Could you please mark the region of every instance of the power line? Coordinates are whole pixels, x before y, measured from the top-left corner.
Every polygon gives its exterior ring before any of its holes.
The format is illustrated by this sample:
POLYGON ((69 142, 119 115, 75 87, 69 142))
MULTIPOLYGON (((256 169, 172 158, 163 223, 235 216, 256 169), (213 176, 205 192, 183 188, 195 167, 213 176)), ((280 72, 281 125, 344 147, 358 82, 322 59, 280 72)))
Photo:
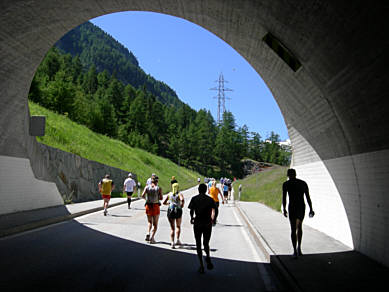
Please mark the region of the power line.
POLYGON ((217 87, 211 88, 209 89, 212 90, 217 90, 219 94, 215 97, 218 101, 218 107, 217 120, 218 124, 221 124, 222 122, 223 113, 226 111, 225 106, 225 100, 227 99, 231 100, 231 98, 225 96, 225 91, 233 91, 232 89, 226 88, 224 87, 224 83, 228 83, 228 81, 224 80, 224 77, 222 73, 221 74, 220 72, 219 79, 215 81, 218 85, 217 87))

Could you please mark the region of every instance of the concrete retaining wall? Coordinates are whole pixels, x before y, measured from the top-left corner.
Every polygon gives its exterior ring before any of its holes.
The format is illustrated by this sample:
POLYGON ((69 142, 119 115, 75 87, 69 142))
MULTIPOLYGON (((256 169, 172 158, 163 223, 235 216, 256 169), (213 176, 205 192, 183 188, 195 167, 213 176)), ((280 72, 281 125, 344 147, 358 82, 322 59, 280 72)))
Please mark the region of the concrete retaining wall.
MULTIPOLYGON (((98 181, 106 174, 110 174, 111 178, 114 182, 116 186, 115 191, 121 192, 124 180, 128 177, 128 172, 117 168, 112 167, 93 161, 86 159, 74 154, 65 152, 48 146, 40 144, 44 153, 45 161, 32 161, 33 166, 37 163, 42 163, 46 164, 47 170, 51 173, 51 177, 55 182, 61 194, 71 198, 73 202, 79 202, 100 199, 100 194, 98 191, 98 181)), ((132 177, 136 180, 136 174, 132 177)))
MULTIPOLYGON (((110 174, 116 186, 116 191, 121 192, 124 180, 128 177, 128 172, 117 168, 112 167, 93 161, 81 157, 77 155, 53 148, 49 146, 37 143, 37 149, 40 153, 39 155, 35 154, 31 159, 31 163, 36 175, 41 179, 55 182, 58 188, 59 192, 65 200, 70 200, 73 202, 79 202, 100 199, 97 183, 106 174, 110 174)), ((132 177, 136 180, 136 174, 132 177)))

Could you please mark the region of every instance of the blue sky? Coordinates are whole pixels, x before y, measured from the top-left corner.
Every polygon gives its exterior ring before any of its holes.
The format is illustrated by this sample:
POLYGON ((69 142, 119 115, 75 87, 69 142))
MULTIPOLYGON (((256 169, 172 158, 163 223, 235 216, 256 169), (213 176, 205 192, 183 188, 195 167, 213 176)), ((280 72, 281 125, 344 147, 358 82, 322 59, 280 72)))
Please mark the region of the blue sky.
POLYGON ((164 82, 174 89, 181 100, 197 110, 204 108, 209 109, 216 120, 217 116, 217 99, 212 98, 217 95, 217 91, 212 91, 208 89, 218 86, 216 82, 221 72, 227 82, 224 87, 232 88, 234 92, 226 92, 226 96, 232 99, 226 101, 226 109, 232 112, 238 126, 248 125, 249 131, 259 132, 264 140, 271 131, 277 132, 282 140, 288 139, 288 135, 285 123, 281 113, 271 93, 261 78, 246 60, 242 57, 229 45, 210 32, 195 24, 177 17, 149 12, 122 12, 107 15, 96 18, 90 21, 112 36, 130 50, 137 58, 142 69, 155 78, 164 82))

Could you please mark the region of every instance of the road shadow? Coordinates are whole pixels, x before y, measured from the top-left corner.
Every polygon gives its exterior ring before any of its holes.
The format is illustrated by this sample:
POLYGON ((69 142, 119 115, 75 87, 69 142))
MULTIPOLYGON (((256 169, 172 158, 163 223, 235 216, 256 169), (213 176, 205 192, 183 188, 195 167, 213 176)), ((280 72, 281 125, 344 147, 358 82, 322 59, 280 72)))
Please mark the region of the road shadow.
MULTIPOLYGON (((269 268, 269 264, 260 264, 252 262, 213 258, 214 269, 203 274, 198 273, 198 259, 196 254, 182 252, 134 242, 91 229, 73 220, 66 223, 0 240, 0 256, 1 260, 0 271, 1 278, 0 285, 1 292, 11 291, 116 291, 191 291, 265 291, 264 283, 260 275, 258 265, 269 268)), ((193 249, 194 245, 183 244, 183 247, 193 249)))
POLYGON ((290 255, 285 255, 271 256, 270 259, 272 266, 276 267, 279 272, 282 268, 287 274, 286 278, 290 277, 290 281, 297 285, 303 291, 315 291, 319 292, 330 291, 332 292, 337 291, 353 292, 358 291, 385 291, 387 286, 387 279, 389 275, 389 269, 356 251, 339 252, 316 254, 306 254, 300 257, 295 258, 290 255))

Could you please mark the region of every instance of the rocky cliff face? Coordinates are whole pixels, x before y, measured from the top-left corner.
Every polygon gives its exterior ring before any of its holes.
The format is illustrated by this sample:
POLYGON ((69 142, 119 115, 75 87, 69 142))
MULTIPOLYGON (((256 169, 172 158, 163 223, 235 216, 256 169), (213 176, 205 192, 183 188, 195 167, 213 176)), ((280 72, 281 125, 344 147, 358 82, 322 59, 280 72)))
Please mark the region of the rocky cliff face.
POLYGON ((268 167, 269 167, 273 166, 270 164, 249 159, 244 159, 246 160, 242 160, 243 167, 243 171, 245 176, 250 175, 263 170, 264 169, 268 167))

